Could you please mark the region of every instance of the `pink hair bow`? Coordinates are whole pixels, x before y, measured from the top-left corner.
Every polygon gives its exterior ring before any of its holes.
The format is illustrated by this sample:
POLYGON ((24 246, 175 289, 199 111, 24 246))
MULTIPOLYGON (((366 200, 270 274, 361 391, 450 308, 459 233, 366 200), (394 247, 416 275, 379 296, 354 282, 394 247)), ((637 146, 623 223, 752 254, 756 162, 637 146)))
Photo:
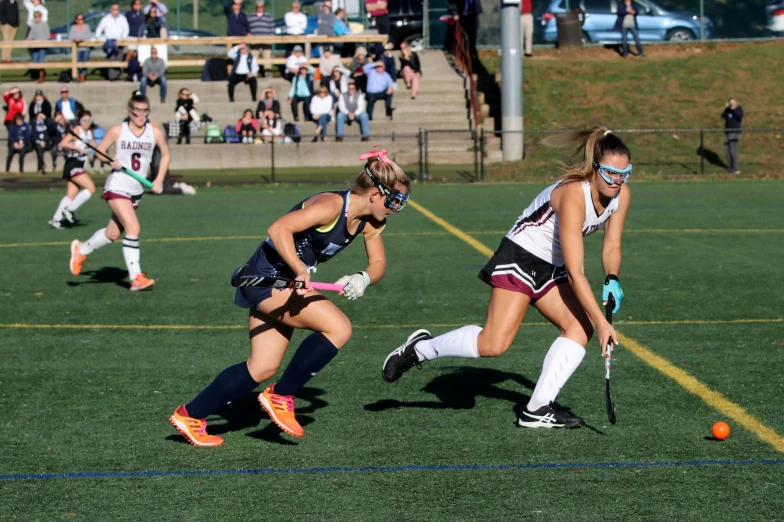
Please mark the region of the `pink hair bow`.
MULTIPOLYGON (((376 151, 375 150, 361 155, 359 157, 360 160, 366 160, 373 157, 377 158, 384 163, 391 164, 392 162, 386 155, 387 152, 385 148, 380 150, 376 151)), ((380 145, 376 145, 372 148, 380 147, 380 145)))

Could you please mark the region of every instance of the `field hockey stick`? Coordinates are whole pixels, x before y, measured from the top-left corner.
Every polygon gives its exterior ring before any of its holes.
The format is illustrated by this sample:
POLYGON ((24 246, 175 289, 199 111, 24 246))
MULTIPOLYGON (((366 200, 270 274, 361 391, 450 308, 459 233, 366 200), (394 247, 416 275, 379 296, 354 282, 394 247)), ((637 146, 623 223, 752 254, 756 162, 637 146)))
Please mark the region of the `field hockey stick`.
MULTIPOLYGON (((248 273, 248 265, 244 265, 236 270, 232 276, 230 284, 234 287, 260 287, 278 289, 302 289, 306 287, 304 281, 287 278, 256 275, 248 273)), ((318 282, 311 282, 309 288, 321 291, 339 292, 343 290, 343 286, 335 284, 318 282)))
MULTIPOLYGON (((101 155, 110 163, 115 160, 107 154, 103 152, 83 139, 71 130, 69 129, 67 132, 79 140, 92 150, 101 155)), ((153 188, 153 183, 135 172, 123 166, 122 167, 122 171, 126 174, 132 177, 138 181, 143 185, 149 188, 153 188)))
MULTIPOLYGON (((614 402, 612 401, 610 389, 610 372, 613 344, 613 340, 611 339, 607 343, 604 359, 605 357, 605 393, 607 413, 609 421, 614 425, 616 422, 616 411, 614 402)), ((613 310, 615 307, 615 299, 611 293, 608 298, 605 311, 607 320, 612 326, 613 310)))

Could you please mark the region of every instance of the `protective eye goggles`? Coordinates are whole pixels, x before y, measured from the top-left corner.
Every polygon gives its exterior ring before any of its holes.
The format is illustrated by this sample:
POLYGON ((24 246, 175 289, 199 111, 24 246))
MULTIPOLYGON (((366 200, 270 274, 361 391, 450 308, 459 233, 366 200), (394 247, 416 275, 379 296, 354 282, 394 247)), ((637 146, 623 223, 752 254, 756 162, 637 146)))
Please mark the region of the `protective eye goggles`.
POLYGON ((82 123, 87 123, 92 122, 92 118, 88 117, 83 117, 78 120, 82 123))
POLYGON ((151 110, 152 109, 146 108, 144 109, 135 107, 129 110, 134 115, 139 117, 142 116, 146 116, 150 114, 151 110))
POLYGON ((395 189, 390 189, 385 185, 366 168, 365 171, 368 176, 372 181, 374 185, 385 198, 385 207, 395 212, 398 212, 406 206, 409 196, 395 189))
POLYGON ((630 163, 627 168, 620 170, 610 166, 594 162, 593 165, 604 181, 610 185, 626 183, 631 175, 633 166, 630 163))

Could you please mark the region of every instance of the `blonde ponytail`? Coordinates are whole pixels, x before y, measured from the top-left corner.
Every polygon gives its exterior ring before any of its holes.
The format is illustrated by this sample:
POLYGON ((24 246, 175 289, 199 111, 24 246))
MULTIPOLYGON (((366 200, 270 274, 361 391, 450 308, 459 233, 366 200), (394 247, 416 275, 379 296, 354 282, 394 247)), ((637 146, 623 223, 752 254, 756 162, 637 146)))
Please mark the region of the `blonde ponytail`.
POLYGON ((595 164, 599 163, 604 156, 608 154, 624 155, 631 159, 631 154, 628 148, 621 139, 605 126, 599 125, 589 129, 577 129, 547 137, 542 141, 543 145, 553 148, 572 148, 570 160, 580 160, 570 165, 563 164, 564 174, 561 179, 565 182, 586 181, 592 180, 596 173, 595 164))

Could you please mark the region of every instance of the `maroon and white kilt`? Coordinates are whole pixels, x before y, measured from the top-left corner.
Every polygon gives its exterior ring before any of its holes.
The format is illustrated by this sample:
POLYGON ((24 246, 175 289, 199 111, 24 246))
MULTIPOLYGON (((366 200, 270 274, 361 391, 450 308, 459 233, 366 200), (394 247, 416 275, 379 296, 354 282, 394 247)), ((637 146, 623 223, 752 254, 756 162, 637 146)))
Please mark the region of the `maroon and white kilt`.
POLYGON ((491 286, 505 289, 525 294, 534 299, 541 298, 556 285, 568 282, 568 275, 565 268, 556 266, 537 257, 509 239, 504 237, 498 249, 478 275, 480 279, 491 286))

